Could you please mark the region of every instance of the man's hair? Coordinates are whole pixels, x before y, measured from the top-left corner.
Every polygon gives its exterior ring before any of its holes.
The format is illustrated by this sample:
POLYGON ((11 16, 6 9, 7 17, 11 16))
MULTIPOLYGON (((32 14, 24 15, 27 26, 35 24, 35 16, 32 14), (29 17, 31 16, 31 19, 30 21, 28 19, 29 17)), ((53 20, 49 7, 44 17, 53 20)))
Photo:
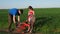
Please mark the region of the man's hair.
POLYGON ((33 10, 32 6, 27 7, 32 10, 33 10))

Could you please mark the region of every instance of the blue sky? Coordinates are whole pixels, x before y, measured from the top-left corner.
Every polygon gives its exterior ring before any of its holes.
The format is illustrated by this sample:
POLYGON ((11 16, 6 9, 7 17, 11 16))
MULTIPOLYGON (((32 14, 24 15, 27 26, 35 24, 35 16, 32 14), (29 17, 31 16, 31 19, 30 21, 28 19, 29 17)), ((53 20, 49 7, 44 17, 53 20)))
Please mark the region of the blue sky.
POLYGON ((33 8, 53 8, 57 7, 60 8, 60 0, 0 0, 0 9, 4 9, 13 8, 26 8, 31 5, 33 8))

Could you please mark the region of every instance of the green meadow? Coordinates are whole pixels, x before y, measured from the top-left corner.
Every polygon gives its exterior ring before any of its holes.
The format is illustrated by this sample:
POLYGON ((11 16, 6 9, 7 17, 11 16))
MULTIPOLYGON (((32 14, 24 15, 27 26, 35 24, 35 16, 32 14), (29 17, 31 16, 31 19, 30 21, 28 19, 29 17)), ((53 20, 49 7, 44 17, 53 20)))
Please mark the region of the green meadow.
MULTIPOLYGON (((36 8, 34 9, 35 13, 36 21, 35 22, 33 32, 45 34, 60 34, 60 8, 36 8)), ((8 28, 8 9, 0 9, 0 30, 3 29, 1 30, 6 29, 8 28)), ((24 9, 23 15, 22 13, 20 16, 21 21, 20 19, 21 23, 22 22, 26 20, 27 18, 28 9, 24 9)), ((14 27, 13 23, 12 25, 12 29, 14 27)), ((4 32, 4 34, 5 34, 5 33, 4 32)))

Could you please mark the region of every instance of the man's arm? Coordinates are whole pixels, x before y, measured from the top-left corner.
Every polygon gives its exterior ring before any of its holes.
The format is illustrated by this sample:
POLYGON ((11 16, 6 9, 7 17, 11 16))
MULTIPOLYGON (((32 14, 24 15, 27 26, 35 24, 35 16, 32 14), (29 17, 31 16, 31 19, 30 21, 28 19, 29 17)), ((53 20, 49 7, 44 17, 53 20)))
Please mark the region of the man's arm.
POLYGON ((21 12, 22 11, 18 10, 19 14, 21 14, 21 12))
POLYGON ((16 15, 13 15, 13 22, 16 23, 15 19, 16 21, 15 16, 16 15))
POLYGON ((18 16, 18 22, 20 22, 20 16, 18 16))
POLYGON ((18 14, 19 12, 18 17, 18 22, 20 22, 20 17, 21 11, 19 9, 18 14))

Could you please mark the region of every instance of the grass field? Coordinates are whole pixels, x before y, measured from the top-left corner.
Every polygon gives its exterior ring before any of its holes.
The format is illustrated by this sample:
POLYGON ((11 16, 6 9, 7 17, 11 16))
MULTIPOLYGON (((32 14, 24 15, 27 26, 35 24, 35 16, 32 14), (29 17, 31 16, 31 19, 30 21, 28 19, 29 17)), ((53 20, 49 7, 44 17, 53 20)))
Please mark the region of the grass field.
MULTIPOLYGON (((34 9, 35 11, 36 20, 34 30, 33 28, 33 32, 39 32, 43 34, 60 34, 60 8, 40 8, 38 9, 34 9)), ((8 27, 8 10, 6 9, 0 9, 0 29, 7 29, 8 27)), ((26 9, 24 9, 24 12, 21 16, 21 22, 25 21, 27 18, 26 19, 28 10, 26 9)), ((13 24, 12 27, 13 29, 13 24)), ((2 34, 1 31, 0 33, 2 34)), ((4 32, 4 34, 5 34, 5 33, 4 32)))

